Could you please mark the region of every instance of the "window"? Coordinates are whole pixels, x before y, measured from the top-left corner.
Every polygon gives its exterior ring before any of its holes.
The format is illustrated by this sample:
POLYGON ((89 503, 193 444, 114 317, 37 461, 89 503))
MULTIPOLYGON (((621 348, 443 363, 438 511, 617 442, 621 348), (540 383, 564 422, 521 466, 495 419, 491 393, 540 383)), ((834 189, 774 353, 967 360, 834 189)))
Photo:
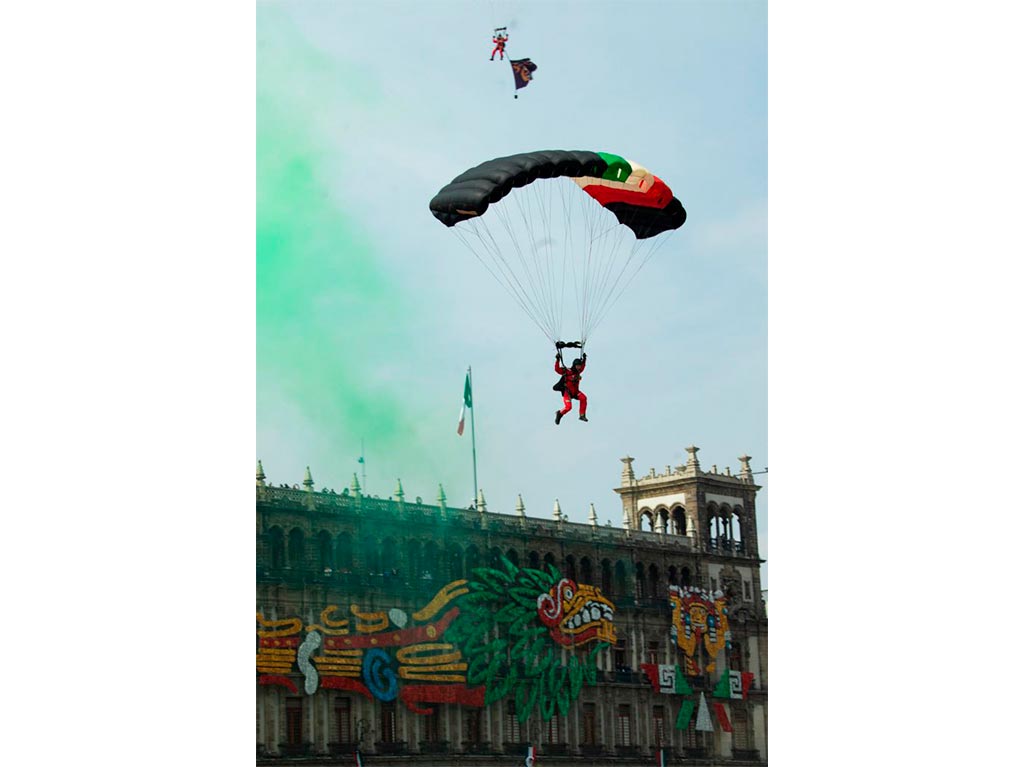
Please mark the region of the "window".
POLYGON ((711 588, 712 594, 718 588, 716 579, 712 577, 710 580, 711 584, 711 588))
POLYGON ((617 711, 616 744, 622 746, 632 746, 630 705, 619 705, 617 711))
POLYGON ((336 728, 335 737, 337 742, 344 743, 349 743, 353 742, 351 722, 351 699, 339 697, 335 702, 335 724, 336 728))
POLYGON ((598 741, 597 736, 597 725, 596 704, 592 703, 584 703, 583 708, 582 730, 583 744, 588 745, 597 745, 598 741))
POLYGON ((440 725, 441 721, 440 708, 437 704, 433 704, 433 713, 422 716, 423 722, 424 741, 431 743, 437 743, 441 741, 441 730, 440 725))
POLYGON ((659 664, 659 644, 657 640, 652 640, 648 641, 647 654, 647 662, 653 664, 659 664))
POLYGON ((665 708, 662 706, 654 706, 653 711, 653 727, 654 747, 659 748, 667 744, 666 738, 665 721, 665 708))
POLYGON ((394 743, 397 738, 397 732, 396 711, 394 702, 381 703, 380 734, 380 741, 387 743, 394 743))
POLYGON ((623 639, 618 639, 615 644, 613 660, 614 660, 614 667, 616 671, 627 670, 630 668, 627 663, 627 654, 626 641, 623 639))
POLYGON ((744 597, 746 601, 752 601, 752 594, 750 584, 748 581, 744 581, 743 584, 744 593, 744 597))
POLYGON ((739 671, 743 670, 744 649, 741 641, 733 639, 728 654, 728 665, 731 670, 739 671))
POLYGON ((520 723, 517 719, 514 702, 509 700, 506 705, 505 733, 507 742, 518 743, 522 743, 523 741, 521 736, 520 723))
POLYGON ((564 718, 556 713, 544 726, 544 742, 552 744, 564 743, 564 718))
POLYGON ((463 709, 465 726, 466 741, 473 744, 477 744, 481 743, 482 737, 482 713, 481 709, 463 709))
POLYGON ((286 737, 288 745, 299 745, 302 743, 303 730, 302 724, 303 716, 303 698, 293 697, 286 698, 286 737))

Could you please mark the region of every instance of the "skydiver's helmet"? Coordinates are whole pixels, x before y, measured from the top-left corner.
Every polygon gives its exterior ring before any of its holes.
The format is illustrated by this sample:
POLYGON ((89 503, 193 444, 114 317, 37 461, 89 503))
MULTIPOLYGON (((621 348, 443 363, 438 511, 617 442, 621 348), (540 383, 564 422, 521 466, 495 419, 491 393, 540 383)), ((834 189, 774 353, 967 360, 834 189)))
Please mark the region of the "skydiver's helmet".
POLYGON ((575 368, 581 366, 583 363, 582 359, 578 358, 575 358, 572 364, 572 367, 575 368))

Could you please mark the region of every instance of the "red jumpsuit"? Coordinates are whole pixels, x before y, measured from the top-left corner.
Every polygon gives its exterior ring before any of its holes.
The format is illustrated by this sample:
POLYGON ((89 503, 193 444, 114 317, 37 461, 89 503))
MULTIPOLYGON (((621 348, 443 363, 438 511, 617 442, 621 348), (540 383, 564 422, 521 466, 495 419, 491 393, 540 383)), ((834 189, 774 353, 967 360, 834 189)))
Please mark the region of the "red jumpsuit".
POLYGON ((493 60, 495 53, 500 53, 500 60, 504 60, 504 49, 508 38, 499 36, 491 38, 495 44, 495 47, 492 51, 491 60, 493 60))
POLYGON ((585 359, 578 368, 573 367, 565 368, 561 365, 560 359, 556 357, 554 369, 557 374, 565 376, 565 386, 563 392, 564 409, 559 412, 564 415, 572 410, 571 399, 578 399, 580 403, 580 416, 586 416, 587 398, 585 394, 579 390, 579 382, 586 365, 585 359))

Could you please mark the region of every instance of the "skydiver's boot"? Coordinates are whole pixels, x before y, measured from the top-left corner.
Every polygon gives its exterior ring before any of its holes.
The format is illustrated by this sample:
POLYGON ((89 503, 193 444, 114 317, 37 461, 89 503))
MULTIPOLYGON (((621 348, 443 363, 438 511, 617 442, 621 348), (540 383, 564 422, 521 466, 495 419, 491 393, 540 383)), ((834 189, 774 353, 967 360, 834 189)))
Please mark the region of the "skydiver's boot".
POLYGON ((555 421, 556 425, 560 424, 560 420, 561 420, 563 413, 559 410, 560 411, 556 411, 555 421))
POLYGON ((587 422, 588 420, 587 416, 582 414, 579 416, 579 420, 582 421, 587 422))

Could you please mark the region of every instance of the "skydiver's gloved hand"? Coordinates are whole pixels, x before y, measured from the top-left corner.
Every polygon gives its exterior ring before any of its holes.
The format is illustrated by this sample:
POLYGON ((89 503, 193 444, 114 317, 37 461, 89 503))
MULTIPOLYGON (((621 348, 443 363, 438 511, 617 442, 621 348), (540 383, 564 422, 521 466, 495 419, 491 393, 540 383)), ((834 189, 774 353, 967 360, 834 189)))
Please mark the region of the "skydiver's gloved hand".
POLYGON ((584 352, 582 355, 582 359, 585 363, 588 355, 584 352))

